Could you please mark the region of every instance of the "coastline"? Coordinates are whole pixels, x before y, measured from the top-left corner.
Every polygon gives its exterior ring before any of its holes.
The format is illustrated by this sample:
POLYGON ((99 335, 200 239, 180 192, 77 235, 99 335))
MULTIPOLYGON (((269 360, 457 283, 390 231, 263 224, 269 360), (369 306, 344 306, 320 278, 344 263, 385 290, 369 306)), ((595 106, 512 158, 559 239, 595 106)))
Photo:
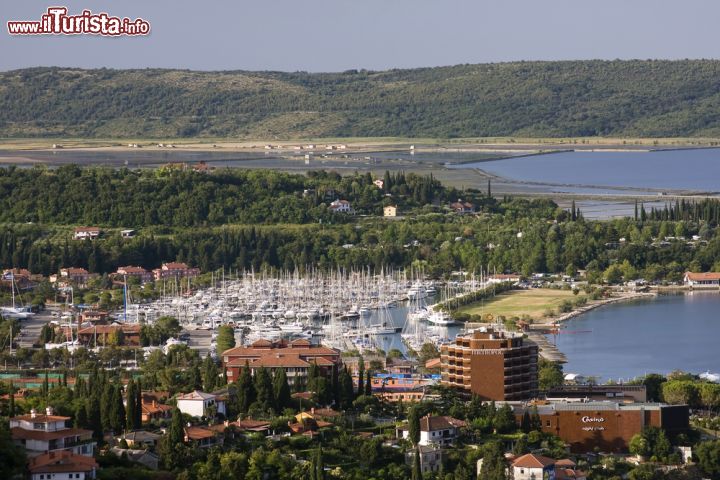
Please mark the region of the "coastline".
POLYGON ((656 292, 617 292, 620 296, 599 300, 591 304, 580 307, 569 312, 554 318, 551 323, 534 323, 530 325, 527 333, 528 339, 538 345, 539 349, 539 355, 546 360, 554 362, 567 363, 567 358, 564 353, 557 348, 557 346, 551 343, 546 335, 547 330, 557 329, 561 328, 562 323, 602 306, 644 298, 654 298, 659 294, 656 292))

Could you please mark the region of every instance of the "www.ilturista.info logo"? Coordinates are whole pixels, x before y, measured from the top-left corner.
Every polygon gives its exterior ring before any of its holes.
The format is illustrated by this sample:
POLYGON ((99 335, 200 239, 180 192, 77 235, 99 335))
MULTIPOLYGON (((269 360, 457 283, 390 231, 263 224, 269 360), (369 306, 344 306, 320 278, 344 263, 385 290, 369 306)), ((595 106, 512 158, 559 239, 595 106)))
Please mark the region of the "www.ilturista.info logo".
POLYGON ((111 16, 106 13, 93 13, 89 10, 84 10, 80 15, 68 15, 67 7, 50 7, 39 21, 7 21, 8 33, 12 35, 76 35, 85 34, 107 36, 125 36, 148 35, 150 31, 150 23, 140 18, 133 20, 111 16))

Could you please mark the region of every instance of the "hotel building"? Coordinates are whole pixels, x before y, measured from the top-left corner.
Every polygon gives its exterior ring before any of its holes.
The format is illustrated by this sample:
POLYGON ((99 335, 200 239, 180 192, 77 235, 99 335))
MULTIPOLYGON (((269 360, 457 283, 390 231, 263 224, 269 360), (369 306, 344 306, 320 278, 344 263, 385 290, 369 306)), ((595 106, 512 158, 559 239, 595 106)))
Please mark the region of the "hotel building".
POLYGON ((525 343, 522 336, 494 330, 490 328, 476 330, 470 333, 458 335, 454 343, 441 345, 441 384, 459 389, 464 393, 477 395, 483 400, 505 401, 530 399, 536 397, 538 392, 538 375, 537 371, 538 345, 525 343))
POLYGON ((536 407, 542 426, 542 431, 558 436, 569 445, 571 452, 578 453, 592 451, 597 448, 604 452, 618 453, 627 451, 629 443, 634 435, 642 432, 645 427, 651 426, 660 428, 670 435, 687 431, 689 427, 689 409, 687 405, 669 405, 653 403, 622 403, 610 401, 562 402, 539 402, 535 405, 525 404, 511 404, 519 423, 525 412, 534 413, 536 407))

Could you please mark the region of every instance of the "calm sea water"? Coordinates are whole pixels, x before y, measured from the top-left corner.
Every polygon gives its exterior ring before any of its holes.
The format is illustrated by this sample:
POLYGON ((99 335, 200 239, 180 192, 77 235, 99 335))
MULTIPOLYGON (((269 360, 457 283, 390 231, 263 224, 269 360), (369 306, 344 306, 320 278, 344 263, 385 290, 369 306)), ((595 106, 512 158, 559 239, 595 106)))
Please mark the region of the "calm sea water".
POLYGON ((693 149, 650 152, 572 152, 512 158, 494 161, 465 164, 464 168, 479 168, 494 174, 517 180, 557 184, 592 185, 611 187, 629 187, 659 189, 674 189, 713 192, 720 192, 720 149, 693 149))
POLYGON ((557 334, 557 346, 567 357, 566 372, 617 380, 631 378, 649 373, 668 373, 677 369, 693 373, 720 372, 720 314, 720 292, 693 292, 683 295, 662 295, 657 298, 616 304, 600 307, 567 322, 564 330, 578 333, 557 334))

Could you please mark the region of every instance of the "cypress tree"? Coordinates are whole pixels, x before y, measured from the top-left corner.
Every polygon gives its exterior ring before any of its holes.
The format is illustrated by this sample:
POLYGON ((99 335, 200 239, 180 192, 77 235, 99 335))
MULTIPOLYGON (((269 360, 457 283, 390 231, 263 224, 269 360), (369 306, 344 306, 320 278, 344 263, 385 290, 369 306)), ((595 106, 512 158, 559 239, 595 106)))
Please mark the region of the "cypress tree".
POLYGON ((142 428, 142 384, 139 378, 136 383, 136 387, 135 392, 136 394, 134 399, 135 403, 135 424, 138 428, 142 428))
POLYGON ((210 392, 214 391, 217 388, 219 371, 216 364, 208 354, 205 359, 203 363, 203 387, 205 391, 210 392))
POLYGON ((333 365, 332 370, 331 378, 332 398, 335 408, 338 408, 340 404, 340 385, 337 365, 333 365))
POLYGON ((320 445, 317 450, 316 455, 315 469, 316 473, 315 476, 317 480, 324 480, 325 475, 324 468, 324 464, 322 451, 322 447, 320 445))
POLYGON ((364 386, 364 360, 362 356, 360 356, 358 362, 358 375, 357 394, 358 396, 362 395, 364 386))
POLYGON ((412 406, 408 414, 408 428, 409 438, 411 442, 415 445, 419 444, 420 438, 420 417, 419 412, 417 406, 412 406))
POLYGON ((368 396, 372 395, 372 373, 369 369, 366 376, 366 379, 365 390, 364 394, 368 396))
POLYGON ((87 402, 81 399, 77 404, 75 414, 74 424, 76 428, 87 428, 90 426, 88 421, 87 410, 87 402))
POLYGON ((521 420, 521 430, 525 433, 529 433, 531 430, 531 424, 530 415, 528 411, 529 410, 525 410, 521 420))
POLYGON ((351 376, 347 370, 345 366, 339 375, 340 391, 340 407, 344 409, 350 408, 352 406, 352 402, 354 398, 354 388, 351 376))
POLYGON ((103 434, 103 428, 101 412, 101 404, 99 394, 95 393, 89 397, 89 401, 86 403, 87 423, 89 429, 93 430, 93 435, 96 440, 102 440, 103 434))
POLYGON ((422 480, 422 476, 421 463, 420 455, 421 455, 419 446, 415 448, 415 453, 413 461, 413 465, 411 475, 411 480, 422 480))
POLYGON ((243 368, 239 379, 237 388, 238 404, 238 410, 242 413, 247 413, 250 405, 255 401, 255 392, 248 362, 246 361, 245 367, 243 368))
POLYGON ((278 412, 282 412, 282 410, 291 406, 291 394, 285 370, 282 367, 275 370, 273 382, 274 395, 275 399, 275 404, 278 412))
POLYGON ((254 384, 256 395, 256 402, 263 411, 274 409, 274 400, 272 380, 266 368, 262 367, 256 371, 254 378, 254 384))
POLYGON ((140 427, 135 423, 137 418, 136 411, 137 406, 136 401, 136 390, 135 383, 131 378, 127 385, 126 396, 126 415, 125 413, 127 429, 132 431, 140 427))
POLYGON ((10 382, 9 389, 9 396, 8 413, 8 417, 12 418, 13 417, 15 416, 15 397, 14 399, 15 391, 14 386, 12 382, 10 382))

